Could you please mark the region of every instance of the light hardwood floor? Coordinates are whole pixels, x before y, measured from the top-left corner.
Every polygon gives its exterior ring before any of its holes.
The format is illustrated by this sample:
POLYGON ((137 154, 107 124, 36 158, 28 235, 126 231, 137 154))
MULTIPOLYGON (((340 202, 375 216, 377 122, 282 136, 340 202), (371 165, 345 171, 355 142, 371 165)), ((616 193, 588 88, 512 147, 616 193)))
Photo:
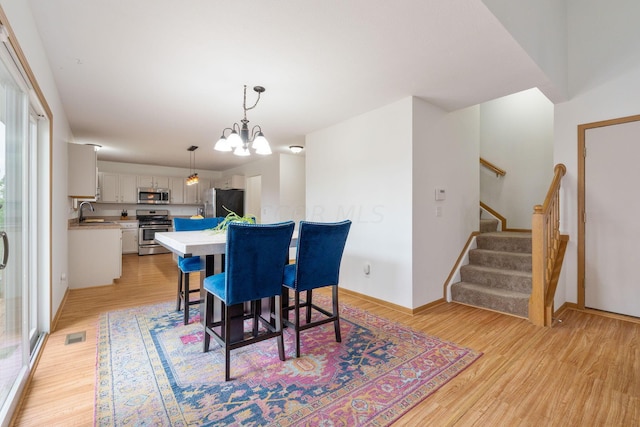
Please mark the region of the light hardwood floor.
MULTIPOLYGON (((395 425, 433 426, 640 426, 640 323, 573 310, 566 310, 552 329, 532 326, 528 321, 453 303, 436 306, 418 315, 411 316, 343 293, 340 300, 438 337, 484 352, 483 356, 474 364, 406 414, 395 425)), ((123 276, 115 286, 70 291, 55 332, 51 334, 15 422, 16 426, 93 426, 97 320, 100 312, 175 299, 177 271, 170 255, 145 256, 126 255, 123 262, 123 276), (87 342, 64 345, 66 334, 86 330, 87 342)))

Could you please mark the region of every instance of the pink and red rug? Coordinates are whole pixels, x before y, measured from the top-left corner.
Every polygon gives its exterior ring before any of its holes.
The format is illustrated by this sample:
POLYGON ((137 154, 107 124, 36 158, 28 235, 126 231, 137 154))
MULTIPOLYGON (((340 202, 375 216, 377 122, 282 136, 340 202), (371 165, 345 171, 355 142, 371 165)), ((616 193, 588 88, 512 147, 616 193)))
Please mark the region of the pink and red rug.
MULTIPOLYGON (((231 382, 224 382, 224 355, 213 339, 209 353, 202 353, 203 328, 197 320, 185 327, 182 323, 182 315, 174 311, 174 302, 107 313, 101 316, 97 355, 96 426, 124 425, 191 426, 268 425, 276 426, 311 425, 377 426, 390 424, 450 380, 480 357, 480 353, 421 333, 345 304, 341 305, 342 343, 336 343, 332 323, 302 332, 302 356, 296 359, 293 333, 285 329, 286 362, 278 360, 276 340, 269 340, 231 352, 231 382)), ((323 296, 318 295, 313 298, 322 304, 323 296)), ((191 319, 197 316, 195 307, 191 319)))

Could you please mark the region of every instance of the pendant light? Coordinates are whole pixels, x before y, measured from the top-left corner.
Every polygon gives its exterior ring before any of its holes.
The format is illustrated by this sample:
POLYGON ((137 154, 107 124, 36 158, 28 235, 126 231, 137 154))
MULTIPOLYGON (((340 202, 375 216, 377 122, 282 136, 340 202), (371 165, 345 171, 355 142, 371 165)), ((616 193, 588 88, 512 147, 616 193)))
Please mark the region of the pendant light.
POLYGON ((195 150, 199 147, 197 146, 191 146, 187 149, 190 153, 190 165, 189 172, 190 174, 186 180, 186 184, 189 186, 196 184, 199 182, 198 174, 195 171, 195 150))

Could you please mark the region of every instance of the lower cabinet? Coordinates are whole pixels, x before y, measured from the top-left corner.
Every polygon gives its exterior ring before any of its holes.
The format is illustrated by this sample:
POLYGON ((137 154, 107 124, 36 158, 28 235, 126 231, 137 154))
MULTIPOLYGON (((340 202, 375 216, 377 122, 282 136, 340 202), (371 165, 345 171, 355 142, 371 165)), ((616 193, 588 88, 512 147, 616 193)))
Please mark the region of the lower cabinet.
POLYGON ((122 254, 138 253, 138 228, 122 228, 122 254))
POLYGON ((122 241, 122 235, 120 227, 106 228, 78 227, 81 229, 72 229, 68 230, 69 244, 69 288, 74 289, 114 284, 113 280, 121 277, 122 261, 121 247, 122 241))

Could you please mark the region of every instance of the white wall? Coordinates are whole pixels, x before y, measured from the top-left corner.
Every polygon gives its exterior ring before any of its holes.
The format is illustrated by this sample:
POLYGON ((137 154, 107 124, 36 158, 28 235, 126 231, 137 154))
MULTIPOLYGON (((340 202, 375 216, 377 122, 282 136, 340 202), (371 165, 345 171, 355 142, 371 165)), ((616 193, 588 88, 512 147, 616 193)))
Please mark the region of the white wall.
POLYGON ((478 145, 478 108, 474 107, 449 113, 417 98, 409 97, 307 136, 307 220, 334 221, 350 218, 353 222, 342 263, 340 284, 344 288, 408 308, 415 308, 443 297, 443 284, 470 233, 478 228, 478 145), (435 202, 434 188, 446 188, 448 198, 443 202, 435 202), (371 263, 371 275, 365 276, 363 269, 365 263, 371 263), (436 205, 442 208, 442 217, 435 216, 436 205))
MULTIPOLYGON (((600 0, 568 0, 569 68, 569 84, 571 92, 575 94, 570 101, 555 105, 554 121, 554 163, 564 163, 568 170, 562 182, 561 204, 561 230, 570 236, 555 302, 556 308, 565 302, 577 302, 577 226, 578 222, 577 201, 577 125, 640 114, 640 51, 637 47, 640 28, 637 24, 637 18, 640 14, 640 3, 634 0, 616 0, 603 7, 600 0)), ((640 147, 636 152, 619 154, 640 157, 640 147)), ((633 188, 634 183, 623 183, 633 188)))
POLYGON ((275 154, 257 160, 248 164, 224 171, 224 176, 237 175, 243 175, 246 177, 257 176, 261 176, 261 189, 262 187, 261 203, 262 211, 260 215, 262 223, 274 223, 280 221, 279 207, 280 205, 280 156, 275 154))
POLYGON ((51 313, 45 313, 46 316, 54 317, 61 303, 67 288, 66 278, 68 270, 67 209, 67 143, 73 140, 68 124, 47 59, 27 2, 23 0, 0 0, 0 5, 5 12, 37 81, 53 114, 53 143, 50 151, 48 146, 40 146, 38 151, 41 178, 38 183, 42 191, 39 195, 41 213, 38 239, 40 260, 39 271, 41 281, 46 282, 44 287, 48 290, 51 281, 51 313), (52 247, 51 262, 49 262, 49 243, 52 247))
MULTIPOLYGON (((640 114, 640 65, 629 70, 624 74, 594 89, 579 95, 568 102, 556 105, 555 114, 555 146, 554 157, 556 162, 565 164, 567 172, 562 184, 562 205, 561 230, 570 235, 570 241, 568 245, 556 300, 556 307, 566 301, 577 302, 577 226, 578 222, 577 189, 577 125, 640 114)), ((640 144, 637 150, 631 153, 620 153, 622 155, 640 158, 640 144)), ((632 189, 634 184, 627 183, 632 189)))
POLYGON ((470 234, 478 229, 479 223, 479 162, 479 110, 477 106, 449 113, 414 97, 413 128, 413 255, 413 294, 412 309, 444 297, 443 285, 470 234), (435 201, 435 189, 445 189, 445 201, 435 201), (437 216, 436 208, 441 210, 441 216, 437 216))
POLYGON ((279 215, 280 221, 293 220, 298 224, 300 220, 305 219, 306 213, 306 208, 305 183, 306 179, 305 164, 305 156, 282 154, 280 156, 280 202, 279 215))
POLYGON ((637 45, 640 38, 640 26, 638 22, 640 15, 640 3, 636 0, 610 0, 605 3, 601 0, 566 0, 567 14, 569 90, 571 97, 592 91, 632 69, 640 66, 640 50, 637 45))
MULTIPOLYGON (((98 160, 98 170, 101 172, 110 172, 124 174, 160 176, 182 177, 186 177, 192 172, 187 168, 167 167, 163 166, 140 164, 104 161, 98 160)), ((222 172, 203 170, 198 169, 196 171, 199 177, 208 178, 212 180, 222 178, 222 172)))
POLYGON ((543 202, 553 175, 553 123, 554 105, 537 89, 532 89, 480 104, 480 156, 507 172, 505 176, 500 177, 485 167, 480 167, 480 200, 505 217, 509 228, 530 229, 533 206, 543 202))
POLYGON ((409 97, 306 136, 306 185, 307 221, 337 221, 350 218, 353 222, 346 246, 341 268, 340 286, 351 290, 406 307, 412 307, 412 139, 412 98, 409 97), (371 264, 371 274, 366 277, 362 269, 365 262, 371 264))
MULTIPOLYGON (((549 98, 555 102, 566 101, 568 97, 567 28, 567 19, 566 2, 562 0, 482 0, 490 10, 549 78, 548 84, 540 88, 549 98)), ((598 8, 603 8, 600 0, 598 8)))

